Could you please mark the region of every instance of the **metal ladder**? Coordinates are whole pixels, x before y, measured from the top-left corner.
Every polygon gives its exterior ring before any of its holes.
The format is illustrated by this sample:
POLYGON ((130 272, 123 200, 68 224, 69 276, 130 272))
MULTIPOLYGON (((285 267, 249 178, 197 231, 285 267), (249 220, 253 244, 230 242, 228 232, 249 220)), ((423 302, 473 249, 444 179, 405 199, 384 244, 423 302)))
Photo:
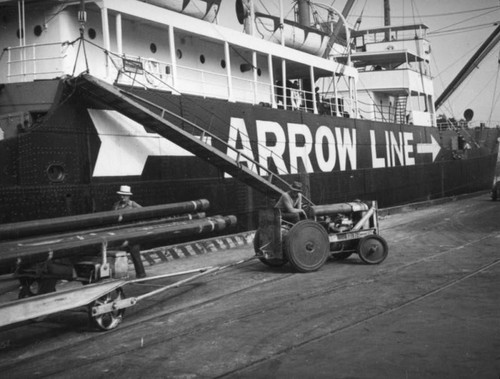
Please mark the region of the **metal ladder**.
POLYGON ((398 96, 396 101, 395 112, 395 122, 398 123, 404 124, 407 122, 406 117, 407 99, 409 98, 405 95, 401 96, 398 96))
POLYGON ((106 106, 153 130, 160 135, 195 155, 262 193, 271 196, 279 196, 290 188, 290 184, 252 158, 244 155, 226 142, 192 122, 172 112, 142 98, 121 89, 89 74, 84 74, 72 79, 77 89, 90 96, 93 101, 97 100, 106 106), (204 142, 209 136, 229 150, 235 151, 237 159, 233 159, 223 152, 204 142), (189 124, 199 135, 195 135, 186 131, 165 118, 166 116, 173 117, 184 123, 189 124), (248 162, 262 172, 268 173, 265 177, 250 169, 244 162, 248 162), (153 107, 157 112, 152 111, 149 107, 153 107), (146 103, 148 107, 141 105, 146 103))

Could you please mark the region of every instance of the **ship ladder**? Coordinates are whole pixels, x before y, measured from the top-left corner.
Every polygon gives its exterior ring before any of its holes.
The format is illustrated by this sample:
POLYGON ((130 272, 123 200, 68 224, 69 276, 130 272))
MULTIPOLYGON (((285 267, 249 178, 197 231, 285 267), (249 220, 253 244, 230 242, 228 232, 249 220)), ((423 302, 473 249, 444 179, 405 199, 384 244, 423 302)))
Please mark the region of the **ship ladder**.
POLYGON ((406 116, 407 101, 408 97, 405 95, 399 95, 396 101, 395 112, 395 121, 396 123, 405 124, 407 123, 406 116))
POLYGON ((73 79, 78 89, 92 101, 99 101, 106 106, 117 111, 142 125, 151 129, 160 135, 195 155, 262 193, 272 197, 280 196, 285 191, 290 188, 290 184, 252 158, 245 156, 244 162, 248 162, 248 166, 241 161, 242 153, 230 145, 225 141, 192 122, 172 112, 142 98, 120 89, 89 74, 83 74, 73 79), (220 144, 228 151, 234 149, 237 159, 232 158, 218 149, 204 142, 208 137, 220 144), (190 133, 164 117, 176 118, 180 121, 193 127, 197 135, 190 133), (262 176, 258 172, 267 172, 267 177, 262 176), (255 172, 252 168, 256 168, 255 172))

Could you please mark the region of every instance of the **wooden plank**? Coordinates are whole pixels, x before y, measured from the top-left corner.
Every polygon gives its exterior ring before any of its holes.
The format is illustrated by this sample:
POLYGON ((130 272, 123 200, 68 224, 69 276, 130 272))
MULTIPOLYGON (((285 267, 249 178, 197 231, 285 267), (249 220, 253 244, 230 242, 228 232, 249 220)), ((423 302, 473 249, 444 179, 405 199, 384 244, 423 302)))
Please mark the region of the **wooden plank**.
POLYGON ((66 290, 37 296, 23 299, 7 303, 0 304, 0 327, 48 315, 55 313, 88 305, 99 298, 112 291, 123 286, 127 282, 122 280, 113 280, 84 286, 80 288, 66 290))

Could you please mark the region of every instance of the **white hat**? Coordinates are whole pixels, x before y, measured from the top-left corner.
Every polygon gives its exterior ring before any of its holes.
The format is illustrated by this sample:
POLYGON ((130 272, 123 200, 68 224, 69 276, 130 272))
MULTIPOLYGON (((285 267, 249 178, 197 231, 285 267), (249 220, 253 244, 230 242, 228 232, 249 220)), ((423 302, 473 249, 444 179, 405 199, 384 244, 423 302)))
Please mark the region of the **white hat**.
POLYGON ((121 190, 117 191, 117 194, 130 196, 132 195, 131 191, 131 187, 126 185, 122 185, 121 187, 120 185, 120 189, 121 190))

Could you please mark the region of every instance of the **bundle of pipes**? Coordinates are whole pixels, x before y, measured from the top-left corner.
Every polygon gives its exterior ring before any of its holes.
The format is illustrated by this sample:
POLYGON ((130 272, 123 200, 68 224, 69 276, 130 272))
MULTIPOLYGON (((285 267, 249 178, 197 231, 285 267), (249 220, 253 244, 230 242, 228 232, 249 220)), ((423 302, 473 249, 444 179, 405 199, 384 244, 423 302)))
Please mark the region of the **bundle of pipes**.
POLYGON ((26 223, 20 223, 18 228, 13 224, 0 230, 2 236, 23 236, 23 238, 4 240, 0 241, 0 273, 12 272, 17 265, 44 262, 51 259, 66 258, 75 256, 99 254, 103 248, 117 250, 122 250, 134 245, 140 245, 142 250, 165 245, 175 239, 213 232, 221 231, 227 227, 236 225, 236 216, 220 216, 206 217, 205 213, 183 214, 174 217, 172 216, 188 210, 206 209, 210 206, 208 200, 199 200, 191 202, 171 204, 120 211, 104 212, 97 214, 52 219, 53 227, 48 224, 49 220, 43 220, 26 223), (38 222, 46 233, 42 235, 33 228, 38 222), (154 219, 149 218, 153 213, 164 218, 154 219), (95 228, 91 229, 77 229, 83 225, 95 228), (70 221, 66 225, 63 220, 70 221), (104 219, 110 224, 105 225, 104 219), (124 220, 130 221, 125 224, 124 220))
POLYGON ((205 199, 201 199, 193 201, 174 203, 138 208, 93 213, 80 215, 30 221, 7 224, 0 224, 0 241, 11 239, 23 238, 30 236, 41 235, 100 227, 110 225, 115 225, 160 218, 192 212, 204 211, 209 208, 209 201, 205 199))

